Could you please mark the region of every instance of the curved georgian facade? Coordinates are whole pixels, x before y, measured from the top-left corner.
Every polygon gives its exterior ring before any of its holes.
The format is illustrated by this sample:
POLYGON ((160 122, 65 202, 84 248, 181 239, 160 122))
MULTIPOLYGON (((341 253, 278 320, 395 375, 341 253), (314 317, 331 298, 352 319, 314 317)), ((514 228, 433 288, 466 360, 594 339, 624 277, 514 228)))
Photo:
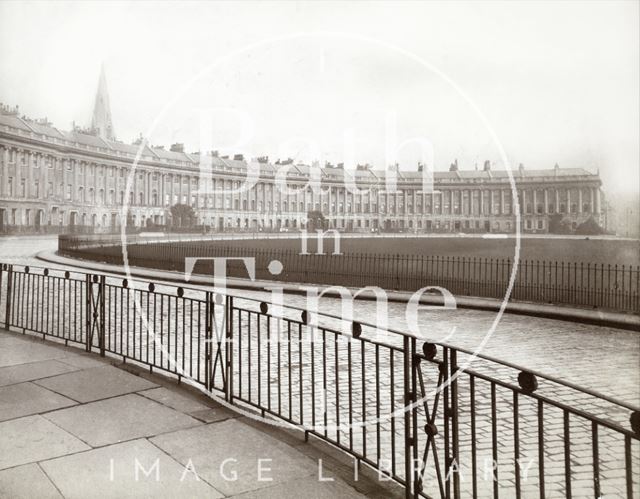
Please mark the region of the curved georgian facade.
MULTIPOLYGON (((171 206, 178 203, 193 205, 200 223, 214 230, 273 230, 302 227, 308 210, 320 210, 334 228, 357 231, 392 230, 427 232, 508 232, 514 230, 514 205, 508 175, 503 171, 492 171, 488 165, 484 170, 438 172, 434 173, 433 190, 423 191, 421 172, 397 172, 397 188, 392 191, 386 187, 385 172, 362 168, 353 173, 330 167, 318 169, 323 189, 315 191, 308 186, 312 167, 292 164, 284 166, 258 160, 250 166, 259 166, 260 174, 254 186, 245 193, 221 193, 237 188, 246 181, 248 164, 242 160, 208 156, 209 168, 202 167, 199 154, 188 154, 175 147, 170 150, 143 146, 131 187, 127 190, 127 180, 140 148, 85 133, 61 131, 47 123, 28 120, 11 113, 0 113, 0 228, 31 228, 43 230, 82 225, 106 230, 121 225, 121 206, 128 201, 130 223, 140 226, 147 223, 167 224, 171 206), (289 193, 276 188, 277 170, 285 169, 289 193), (345 187, 345 175, 355 175, 354 183, 362 191, 353 193, 345 187)), ((601 182, 599 176, 580 169, 565 169, 556 167, 548 170, 529 170, 521 167, 514 172, 522 216, 522 230, 526 232, 547 232, 550 214, 560 213, 574 226, 592 216, 601 222, 601 182)))

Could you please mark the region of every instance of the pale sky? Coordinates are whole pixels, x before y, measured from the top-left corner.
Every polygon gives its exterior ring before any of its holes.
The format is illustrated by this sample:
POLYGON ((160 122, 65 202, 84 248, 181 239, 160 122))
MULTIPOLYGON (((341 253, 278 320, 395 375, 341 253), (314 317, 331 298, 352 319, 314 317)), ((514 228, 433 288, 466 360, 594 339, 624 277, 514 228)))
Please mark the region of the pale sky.
MULTIPOLYGON (((211 146, 225 153, 267 154, 273 159, 290 155, 302 160, 369 162, 383 168, 385 160, 385 116, 395 116, 397 141, 421 137, 433 144, 436 169, 446 169, 455 157, 464 170, 489 159, 500 169, 503 165, 497 146, 474 110, 438 72, 455 83, 490 122, 513 167, 522 162, 526 168, 579 167, 600 171, 608 195, 639 192, 640 81, 639 2, 509 2, 313 3, 293 2, 185 3, 155 2, 133 3, 37 3, 0 1, 0 102, 21 106, 21 112, 31 117, 48 117, 58 128, 69 129, 72 122, 88 126, 101 63, 106 67, 115 130, 119 139, 129 143, 141 132, 146 134, 166 104, 172 103, 149 137, 153 144, 185 143, 188 151, 199 150, 202 109, 213 109, 211 146), (403 51, 425 61, 434 70, 422 66, 403 51), (184 85, 208 67, 193 86, 184 85), (354 137, 355 148, 347 147, 349 135, 354 137), (261 45, 239 52, 242 48, 263 41, 261 45), (284 39, 297 32, 297 39, 284 39)), ((397 157, 405 167, 413 167, 420 157, 417 147, 404 147, 397 157)))

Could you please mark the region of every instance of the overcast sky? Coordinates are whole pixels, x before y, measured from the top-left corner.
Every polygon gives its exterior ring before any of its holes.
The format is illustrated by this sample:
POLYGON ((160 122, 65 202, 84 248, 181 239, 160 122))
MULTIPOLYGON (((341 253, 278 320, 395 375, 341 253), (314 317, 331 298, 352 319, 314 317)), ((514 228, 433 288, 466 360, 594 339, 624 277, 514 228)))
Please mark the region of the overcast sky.
MULTIPOLYGON (((370 162, 382 167, 387 158, 388 122, 395 121, 397 143, 416 137, 432 143, 436 169, 446 169, 454 158, 467 170, 489 158, 497 169, 503 166, 497 145, 473 106, 487 118, 513 166, 523 162, 526 168, 581 167, 600 172, 608 193, 639 192, 639 87, 639 2, 471 2, 451 3, 232 3, 54 3, 0 2, 0 101, 19 106, 28 117, 48 117, 56 126, 68 130, 73 122, 88 126, 101 63, 105 65, 117 138, 129 143, 142 132, 155 144, 185 143, 189 151, 200 148, 202 110, 211 109, 211 146, 222 151, 277 157, 293 156, 301 160, 370 162), (458 86, 471 104, 454 88, 458 86)), ((398 152, 399 162, 413 168, 422 154, 415 141, 398 152)))

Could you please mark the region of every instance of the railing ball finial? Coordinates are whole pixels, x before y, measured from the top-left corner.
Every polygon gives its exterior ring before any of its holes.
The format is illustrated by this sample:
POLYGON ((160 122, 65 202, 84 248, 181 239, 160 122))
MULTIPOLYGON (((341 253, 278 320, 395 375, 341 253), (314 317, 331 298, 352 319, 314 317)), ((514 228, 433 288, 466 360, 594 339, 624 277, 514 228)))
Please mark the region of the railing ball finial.
POLYGON ((184 296, 184 289, 182 287, 178 287, 176 293, 177 291, 177 296, 181 298, 184 296))
POLYGON ((630 417, 630 422, 632 429, 636 435, 640 436, 640 411, 633 411, 630 417))
POLYGON ((301 314, 301 322, 306 325, 308 324, 308 319, 309 319, 307 311, 302 311, 301 314))
POLYGON ((69 271, 65 271, 64 275, 65 279, 69 279, 70 275, 70 272, 69 271))
POLYGON ((43 271, 43 275, 46 276, 50 275, 49 274, 49 269, 47 268, 46 267, 43 271))
POLYGON ((29 274, 30 270, 29 266, 25 266, 24 269, 25 274, 29 274))
POLYGON ((127 279, 123 279, 122 282, 122 287, 126 289, 127 287, 128 289, 128 281, 127 279))
POLYGON ((149 292, 153 293, 155 290, 155 285, 153 283, 149 283, 148 288, 149 292))
POLYGON ((438 434, 438 430, 436 425, 432 423, 426 423, 424 427, 424 431, 427 435, 432 437, 437 435, 438 434))
POLYGON ((361 336, 362 330, 362 326, 359 322, 355 321, 352 324, 352 335, 354 338, 358 338, 361 336))
POLYGON ((422 347, 425 358, 430 361, 434 359, 437 355, 437 347, 434 343, 425 342, 422 347))
POLYGON ((518 382, 522 390, 526 393, 532 393, 537 390, 538 386, 538 382, 536 376, 532 373, 525 371, 521 371, 518 375, 518 382))
POLYGON ((260 305, 260 312, 263 314, 267 314, 268 312, 268 306, 266 302, 261 302, 260 305))
POLYGON ((92 276, 94 277, 92 278, 94 283, 98 283, 99 279, 99 276, 96 274, 92 276))

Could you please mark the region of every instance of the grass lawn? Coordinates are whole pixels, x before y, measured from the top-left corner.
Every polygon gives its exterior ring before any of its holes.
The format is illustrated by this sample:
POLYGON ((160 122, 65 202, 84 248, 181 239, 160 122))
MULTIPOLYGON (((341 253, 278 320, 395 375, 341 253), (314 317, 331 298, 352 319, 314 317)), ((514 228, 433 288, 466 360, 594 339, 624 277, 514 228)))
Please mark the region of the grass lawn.
MULTIPOLYGON (((513 258, 515 251, 515 239, 485 239, 481 237, 440 237, 418 238, 396 238, 379 236, 364 238, 341 238, 341 253, 402 254, 499 258, 513 258)), ((520 258, 524 260, 539 260, 573 262, 608 263, 622 265, 640 265, 640 242, 635 241, 611 239, 557 238, 532 238, 522 237, 521 242, 520 258)), ((210 242, 196 244, 219 245, 243 248, 278 249, 299 252, 301 247, 300 239, 284 239, 282 240, 249 240, 210 242)), ((324 247, 325 252, 333 252, 333 241, 325 238, 324 247)), ((308 251, 313 253, 316 248, 316 241, 309 238, 308 251)))

